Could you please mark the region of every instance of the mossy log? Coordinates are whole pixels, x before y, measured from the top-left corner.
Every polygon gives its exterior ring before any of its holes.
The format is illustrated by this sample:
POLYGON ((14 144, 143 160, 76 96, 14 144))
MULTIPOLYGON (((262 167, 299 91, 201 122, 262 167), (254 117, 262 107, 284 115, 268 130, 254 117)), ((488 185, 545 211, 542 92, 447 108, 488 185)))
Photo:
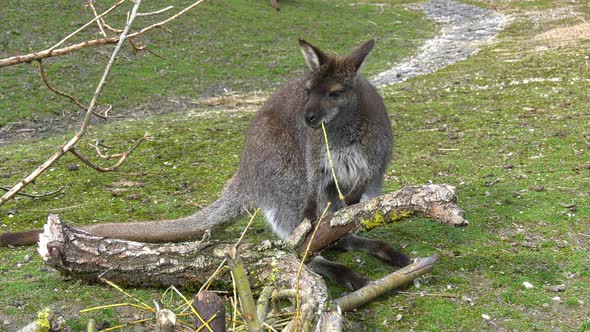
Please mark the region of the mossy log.
MULTIPOLYGON (((259 244, 243 243, 239 245, 239 255, 247 271, 247 276, 252 287, 270 286, 277 290, 297 290, 300 305, 299 316, 286 327, 287 331, 320 329, 325 330, 340 330, 342 317, 339 313, 338 304, 347 310, 351 310, 394 288, 401 286, 413 278, 431 271, 435 258, 422 259, 378 281, 373 282, 344 299, 331 300, 324 282, 320 277, 301 264, 299 255, 309 247, 308 256, 330 246, 347 233, 374 228, 415 215, 425 216, 451 226, 465 226, 469 223, 463 218, 463 211, 456 204, 456 196, 453 187, 445 185, 426 185, 409 187, 343 209, 321 220, 314 238, 311 238, 311 223, 304 221, 286 242, 266 240, 259 244)), ((121 286, 147 287, 197 286, 207 282, 224 258, 226 250, 234 246, 233 242, 226 243, 205 238, 199 241, 179 243, 153 244, 99 237, 64 224, 57 215, 50 215, 40 238, 38 251, 45 262, 60 271, 63 275, 91 282, 99 281, 99 275, 121 286)), ((228 273, 218 276, 218 282, 227 285, 231 284, 228 273)))

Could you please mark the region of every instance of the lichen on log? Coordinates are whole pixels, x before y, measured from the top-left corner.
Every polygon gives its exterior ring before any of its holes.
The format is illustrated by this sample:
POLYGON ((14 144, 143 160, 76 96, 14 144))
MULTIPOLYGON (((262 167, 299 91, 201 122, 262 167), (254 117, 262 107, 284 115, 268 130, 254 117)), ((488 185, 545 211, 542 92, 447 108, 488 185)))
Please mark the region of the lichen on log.
MULTIPOLYGON (((262 244, 242 243, 239 247, 240 258, 244 264, 248 279, 253 289, 263 286, 275 288, 277 294, 293 292, 296 288, 300 304, 297 316, 285 327, 284 331, 340 331, 343 319, 339 309, 351 310, 421 275, 431 271, 435 258, 417 259, 414 264, 394 272, 379 280, 375 281, 343 298, 332 300, 323 279, 304 266, 301 270, 301 261, 297 256, 309 248, 307 255, 312 255, 330 246, 347 234, 380 226, 416 215, 430 218, 452 226, 467 226, 463 211, 456 204, 457 197, 453 186, 432 184, 423 186, 411 186, 340 210, 333 215, 325 216, 311 242, 310 222, 303 222, 287 242, 264 240, 262 244)), ((101 274, 107 279, 121 286, 139 287, 196 286, 205 283, 221 263, 228 248, 232 248, 235 244, 210 240, 208 236, 199 241, 179 243, 144 243, 100 237, 64 224, 57 215, 50 215, 40 238, 38 251, 45 262, 65 275, 95 283, 101 274)), ((217 277, 221 284, 230 285, 230 280, 227 273, 217 277)), ((260 312, 264 315, 267 304, 262 304, 260 312)))

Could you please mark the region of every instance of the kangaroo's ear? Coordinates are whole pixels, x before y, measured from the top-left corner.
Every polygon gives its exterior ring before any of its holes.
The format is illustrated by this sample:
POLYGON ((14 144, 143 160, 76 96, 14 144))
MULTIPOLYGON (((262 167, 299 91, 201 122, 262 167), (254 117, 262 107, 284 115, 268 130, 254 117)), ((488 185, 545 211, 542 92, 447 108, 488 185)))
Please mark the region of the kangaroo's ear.
POLYGON ((310 44, 303 39, 299 39, 299 43, 306 63, 311 70, 316 70, 322 65, 326 63, 329 57, 316 47, 310 44))
POLYGON ((375 43, 374 39, 372 39, 368 41, 359 45, 353 49, 351 54, 348 57, 350 60, 355 66, 357 70, 357 72, 362 65, 366 57, 372 49, 373 48, 375 43))

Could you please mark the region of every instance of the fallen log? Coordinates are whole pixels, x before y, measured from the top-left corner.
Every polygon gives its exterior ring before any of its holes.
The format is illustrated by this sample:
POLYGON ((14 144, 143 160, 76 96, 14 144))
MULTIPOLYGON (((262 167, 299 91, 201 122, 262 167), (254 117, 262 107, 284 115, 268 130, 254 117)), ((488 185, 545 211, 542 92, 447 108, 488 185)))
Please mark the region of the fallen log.
MULTIPOLYGON (((40 238, 38 251, 44 261, 67 276, 97 283, 99 274, 107 271, 106 278, 122 286, 145 287, 189 286, 203 284, 215 270, 224 257, 224 251, 234 243, 215 241, 205 238, 200 241, 177 243, 144 243, 99 237, 72 227, 62 222, 57 215, 50 215, 40 238)), ((395 192, 383 195, 367 201, 341 209, 333 215, 326 216, 319 226, 308 255, 316 253, 329 246, 346 234, 360 230, 365 230, 384 225, 390 222, 396 222, 414 215, 425 216, 451 226, 464 226, 469 223, 463 218, 463 211, 455 204, 456 198, 453 187, 445 185, 409 186, 395 192)), ((307 229, 304 222, 286 244, 266 240, 259 244, 246 243, 240 246, 240 254, 250 274, 256 278, 254 285, 260 285, 269 274, 268 267, 276 265, 276 260, 290 254, 290 245, 298 252, 303 252, 307 246, 312 232, 300 232, 307 229)))
MULTIPOLYGON (((337 240, 350 233, 372 229, 391 223, 398 222, 413 216, 426 217, 450 226, 463 227, 469 224, 464 218, 464 211, 456 205, 457 199, 454 187, 447 185, 430 184, 419 186, 407 186, 400 190, 390 193, 341 209, 333 215, 326 216, 319 227, 310 248, 311 255, 333 245, 337 240)), ((311 239, 311 232, 305 231, 308 226, 303 223, 292 234, 289 241, 300 252, 304 251, 311 239)))
MULTIPOLYGON (((259 244, 245 243, 239 245, 239 257, 243 261, 251 287, 269 286, 286 294, 295 294, 300 304, 297 316, 285 327, 284 331, 306 330, 339 331, 342 324, 340 309, 351 310, 391 290, 401 286, 416 277, 431 271, 435 258, 418 259, 414 263, 335 301, 330 298, 325 283, 321 278, 301 264, 300 256, 309 246, 308 257, 335 243, 341 237, 349 233, 381 226, 413 216, 424 216, 452 226, 465 226, 469 223, 463 218, 463 211, 456 204, 456 196, 453 187, 446 185, 426 185, 410 187, 344 208, 320 221, 315 237, 311 238, 311 223, 304 221, 287 242, 266 240, 259 244)), ((44 261, 59 271, 65 276, 91 282, 98 282, 99 275, 121 286, 146 287, 191 286, 195 287, 208 281, 234 244, 204 237, 201 241, 158 244, 103 238, 69 226, 62 222, 57 215, 50 215, 40 238, 38 251, 44 261)), ((261 324, 266 324, 265 301, 257 314, 261 324)), ((218 283, 227 285, 231 284, 228 273, 217 276, 218 283)))

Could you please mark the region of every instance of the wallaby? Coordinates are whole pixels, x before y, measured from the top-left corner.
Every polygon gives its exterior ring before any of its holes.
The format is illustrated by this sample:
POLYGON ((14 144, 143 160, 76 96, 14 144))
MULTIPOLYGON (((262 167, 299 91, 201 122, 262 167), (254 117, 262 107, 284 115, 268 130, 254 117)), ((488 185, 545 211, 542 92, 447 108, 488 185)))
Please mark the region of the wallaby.
MULTIPOLYGON (((79 227, 100 236, 149 242, 181 241, 200 237, 204 230, 231 222, 241 216, 246 208, 255 206, 261 208, 269 225, 278 237, 285 239, 304 218, 315 220, 330 201, 330 212, 380 194, 386 166, 391 158, 393 136, 390 122, 382 99, 374 87, 359 74, 359 69, 374 45, 374 39, 361 44, 346 56, 328 55, 300 38, 299 43, 305 60, 311 71, 303 77, 291 81, 274 93, 254 116, 247 130, 238 170, 226 185, 220 198, 194 215, 175 220, 87 225, 79 227), (341 190, 346 196, 344 202, 339 199, 330 168, 321 123, 325 125, 336 175, 341 190)), ((361 250, 378 257, 392 265, 405 266, 410 262, 407 257, 384 242, 350 235, 341 239, 335 247, 344 250, 361 250)), ((318 256, 308 264, 316 272, 351 289, 359 289, 369 280, 339 264, 333 263, 318 256)), ((38 232, 5 233, 0 238, 0 245, 18 245, 35 243, 38 232)))

